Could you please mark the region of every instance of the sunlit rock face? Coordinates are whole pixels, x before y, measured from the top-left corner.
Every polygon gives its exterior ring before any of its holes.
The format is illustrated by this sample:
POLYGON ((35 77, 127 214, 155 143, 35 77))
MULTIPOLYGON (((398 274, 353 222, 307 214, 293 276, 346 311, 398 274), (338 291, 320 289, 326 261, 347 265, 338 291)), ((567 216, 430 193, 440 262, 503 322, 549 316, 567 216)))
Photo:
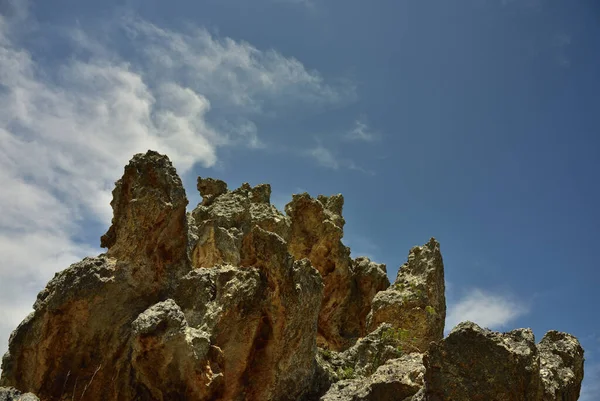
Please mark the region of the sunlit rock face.
POLYGON ((400 400, 404 401, 445 400, 500 400, 569 401, 578 399, 583 373, 583 351, 575 337, 551 330, 536 346, 528 329, 496 334, 470 323, 460 324, 443 340, 446 309, 443 263, 439 243, 433 238, 424 245, 412 248, 393 285, 388 280, 385 266, 363 257, 351 258, 349 248, 343 244, 343 196, 294 195, 282 213, 270 203, 271 188, 268 183, 229 190, 224 180, 198 177, 197 187, 203 199, 190 213, 186 211, 188 201, 182 183, 168 157, 152 151, 134 156, 114 186, 112 224, 100 241, 107 253, 81 260, 56 275, 39 294, 33 310, 13 332, 2 365, 0 400, 109 400, 400 400))
POLYGON ((442 340, 446 313, 444 267, 439 244, 433 237, 426 245, 414 247, 410 250, 407 262, 401 266, 394 284, 384 291, 378 293, 372 301, 372 308, 367 319, 367 325, 370 331, 374 329, 384 322, 391 323, 395 328, 406 331, 406 337, 411 340, 406 346, 417 352, 426 352, 431 342, 442 340))

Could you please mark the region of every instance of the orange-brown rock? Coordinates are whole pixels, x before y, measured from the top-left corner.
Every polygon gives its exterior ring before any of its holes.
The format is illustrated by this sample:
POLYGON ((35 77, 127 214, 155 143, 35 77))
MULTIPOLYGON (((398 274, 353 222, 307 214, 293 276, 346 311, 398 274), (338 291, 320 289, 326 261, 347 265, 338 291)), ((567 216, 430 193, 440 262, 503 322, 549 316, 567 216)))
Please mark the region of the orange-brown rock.
POLYGON ((328 197, 320 195, 316 200, 305 193, 293 196, 292 202, 285 206, 285 210, 291 221, 291 232, 289 242, 289 251, 296 258, 308 258, 321 274, 325 284, 323 300, 319 317, 319 329, 317 341, 320 346, 337 350, 344 350, 354 343, 356 339, 367 334, 365 320, 374 295, 389 286, 385 265, 374 264, 364 257, 352 262, 350 255, 350 249, 342 243, 344 220, 341 214, 344 200, 341 194, 328 197))
POLYGON ((320 310, 317 341, 321 346, 338 350, 347 348, 359 337, 366 334, 366 317, 371 308, 371 301, 377 292, 389 287, 385 265, 373 263, 367 258, 350 259, 350 250, 341 243, 344 221, 342 216, 343 198, 340 194, 329 197, 319 196, 316 200, 307 194, 295 195, 286 208, 287 216, 278 211, 270 202, 270 185, 263 184, 252 187, 245 183, 239 188, 229 192, 223 181, 206 178, 198 180, 198 187, 203 197, 203 202, 188 215, 188 224, 190 228, 189 253, 193 268, 212 267, 219 264, 249 265, 244 259, 244 244, 255 226, 277 234, 287 243, 287 251, 297 260, 307 258, 314 267, 318 269, 325 283, 323 301, 320 310))
POLYGON ((230 192, 222 180, 199 177, 197 187, 204 200, 186 215, 187 199, 179 177, 167 157, 150 151, 133 157, 113 190, 113 221, 100 243, 109 250, 95 258, 86 258, 57 274, 39 294, 33 311, 11 335, 8 352, 3 356, 0 396, 9 400, 21 397, 45 401, 288 400, 366 400, 399 399, 417 401, 488 399, 525 399, 534 401, 577 400, 583 374, 583 351, 575 338, 565 333, 549 332, 536 347, 531 331, 520 330, 505 334, 492 333, 469 323, 461 324, 446 339, 442 339, 445 315, 444 274, 439 244, 434 239, 410 251, 408 262, 401 267, 394 285, 390 287, 385 266, 361 257, 351 260, 349 249, 343 245, 343 196, 295 195, 283 214, 270 204, 270 185, 244 185, 230 192))
POLYGON ((37 394, 43 400, 158 400, 191 399, 199 400, 266 399, 295 400, 307 391, 315 371, 317 319, 323 291, 322 278, 307 260, 295 260, 287 251, 287 242, 270 228, 285 234, 286 220, 281 214, 275 216, 282 225, 270 218, 275 208, 268 203, 269 186, 257 186, 253 194, 249 185, 224 194, 222 184, 204 185, 201 189, 216 198, 247 205, 247 209, 218 205, 209 210, 201 209, 195 215, 210 215, 216 227, 243 231, 226 257, 213 263, 233 262, 237 265, 195 266, 187 252, 198 244, 198 239, 188 247, 188 239, 195 236, 188 231, 185 211, 186 197, 177 174, 167 157, 150 151, 133 157, 114 190, 112 226, 101 242, 109 251, 96 258, 87 258, 56 275, 39 295, 32 314, 26 318, 11 336, 9 351, 3 359, 1 384, 37 394))

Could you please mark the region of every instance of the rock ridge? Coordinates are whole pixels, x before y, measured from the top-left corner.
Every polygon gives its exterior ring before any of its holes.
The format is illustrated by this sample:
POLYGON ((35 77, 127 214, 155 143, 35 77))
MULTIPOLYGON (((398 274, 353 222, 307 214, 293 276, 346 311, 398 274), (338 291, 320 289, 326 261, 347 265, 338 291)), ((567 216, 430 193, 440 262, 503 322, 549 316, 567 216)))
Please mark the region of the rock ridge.
POLYGON ((431 401, 490 400, 575 401, 579 396, 583 374, 583 350, 574 335, 550 330, 537 345, 529 328, 499 334, 465 321, 443 338, 446 308, 443 258, 438 241, 432 237, 425 245, 412 247, 393 284, 388 281, 386 266, 364 257, 351 258, 349 248, 343 244, 343 195, 311 197, 308 193, 294 195, 282 213, 270 203, 271 187, 267 184, 252 186, 246 183, 231 191, 223 180, 198 177, 197 188, 203 199, 191 212, 181 179, 167 156, 150 151, 133 156, 113 190, 111 226, 100 240, 107 252, 83 260, 56 274, 38 295, 32 311, 10 336, 9 349, 2 360, 0 400, 140 400, 372 400, 431 401))

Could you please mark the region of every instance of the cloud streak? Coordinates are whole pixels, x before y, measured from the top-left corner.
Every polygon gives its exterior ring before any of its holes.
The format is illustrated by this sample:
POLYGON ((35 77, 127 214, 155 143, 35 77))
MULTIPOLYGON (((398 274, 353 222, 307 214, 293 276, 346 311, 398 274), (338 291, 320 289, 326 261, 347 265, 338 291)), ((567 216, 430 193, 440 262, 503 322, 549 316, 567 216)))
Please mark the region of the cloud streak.
POLYGON ((379 135, 372 131, 364 119, 357 119, 354 123, 354 127, 345 135, 345 139, 350 141, 373 142, 379 139, 379 135))

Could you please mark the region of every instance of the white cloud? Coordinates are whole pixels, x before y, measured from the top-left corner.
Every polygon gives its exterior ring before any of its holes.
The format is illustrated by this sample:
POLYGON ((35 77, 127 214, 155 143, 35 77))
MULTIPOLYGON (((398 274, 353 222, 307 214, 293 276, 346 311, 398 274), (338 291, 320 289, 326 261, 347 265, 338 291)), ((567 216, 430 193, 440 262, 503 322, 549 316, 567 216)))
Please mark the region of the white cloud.
POLYGON ((237 111, 271 112, 273 107, 281 107, 283 102, 288 104, 299 102, 316 106, 335 105, 352 101, 356 98, 355 86, 345 82, 334 85, 326 83, 324 78, 316 71, 310 71, 297 59, 285 56, 273 50, 262 51, 246 42, 239 42, 229 38, 217 38, 205 29, 194 29, 187 33, 169 31, 135 18, 124 19, 125 27, 134 44, 139 43, 146 61, 151 63, 153 72, 162 76, 176 76, 217 103, 226 102, 229 106, 238 105, 237 111))
POLYGON ((529 312, 528 308, 524 303, 517 300, 510 296, 501 294, 496 294, 478 289, 473 289, 456 302, 449 305, 446 321, 446 331, 449 331, 459 323, 467 320, 474 322, 483 327, 487 327, 491 329, 500 329, 506 327, 511 321, 529 312))
POLYGON ((319 143, 317 146, 309 150, 307 154, 317 162, 320 166, 333 169, 338 169, 340 166, 340 164, 332 152, 328 149, 324 147, 319 143))
POLYGON ((355 141, 372 142, 380 138, 376 133, 371 130, 364 118, 355 120, 354 127, 344 136, 348 140, 355 141))
MULTIPOLYGON (((124 20, 133 48, 143 49, 145 57, 127 59, 113 51, 111 43, 91 39, 94 35, 80 30, 72 32, 73 55, 57 68, 39 64, 29 51, 16 45, 14 25, 0 14, 0 188, 0 211, 0 253, 3 257, 0 273, 0 355, 6 350, 8 334, 30 309, 37 293, 54 273, 87 255, 100 253, 99 249, 81 241, 90 223, 99 223, 107 228, 111 218, 110 202, 114 181, 122 175, 123 167, 133 154, 152 149, 168 154, 181 175, 198 163, 208 168, 218 162, 219 147, 238 145, 254 148, 265 146, 252 119, 253 113, 262 112, 264 106, 304 103, 337 104, 355 92, 351 87, 331 86, 316 72, 307 70, 298 60, 286 57, 274 51, 262 51, 246 43, 212 36, 202 29, 197 29, 193 35, 164 30, 140 20, 124 20), (84 50, 86 57, 77 56, 84 50)), ((19 10, 20 23, 25 14, 19 10)))

